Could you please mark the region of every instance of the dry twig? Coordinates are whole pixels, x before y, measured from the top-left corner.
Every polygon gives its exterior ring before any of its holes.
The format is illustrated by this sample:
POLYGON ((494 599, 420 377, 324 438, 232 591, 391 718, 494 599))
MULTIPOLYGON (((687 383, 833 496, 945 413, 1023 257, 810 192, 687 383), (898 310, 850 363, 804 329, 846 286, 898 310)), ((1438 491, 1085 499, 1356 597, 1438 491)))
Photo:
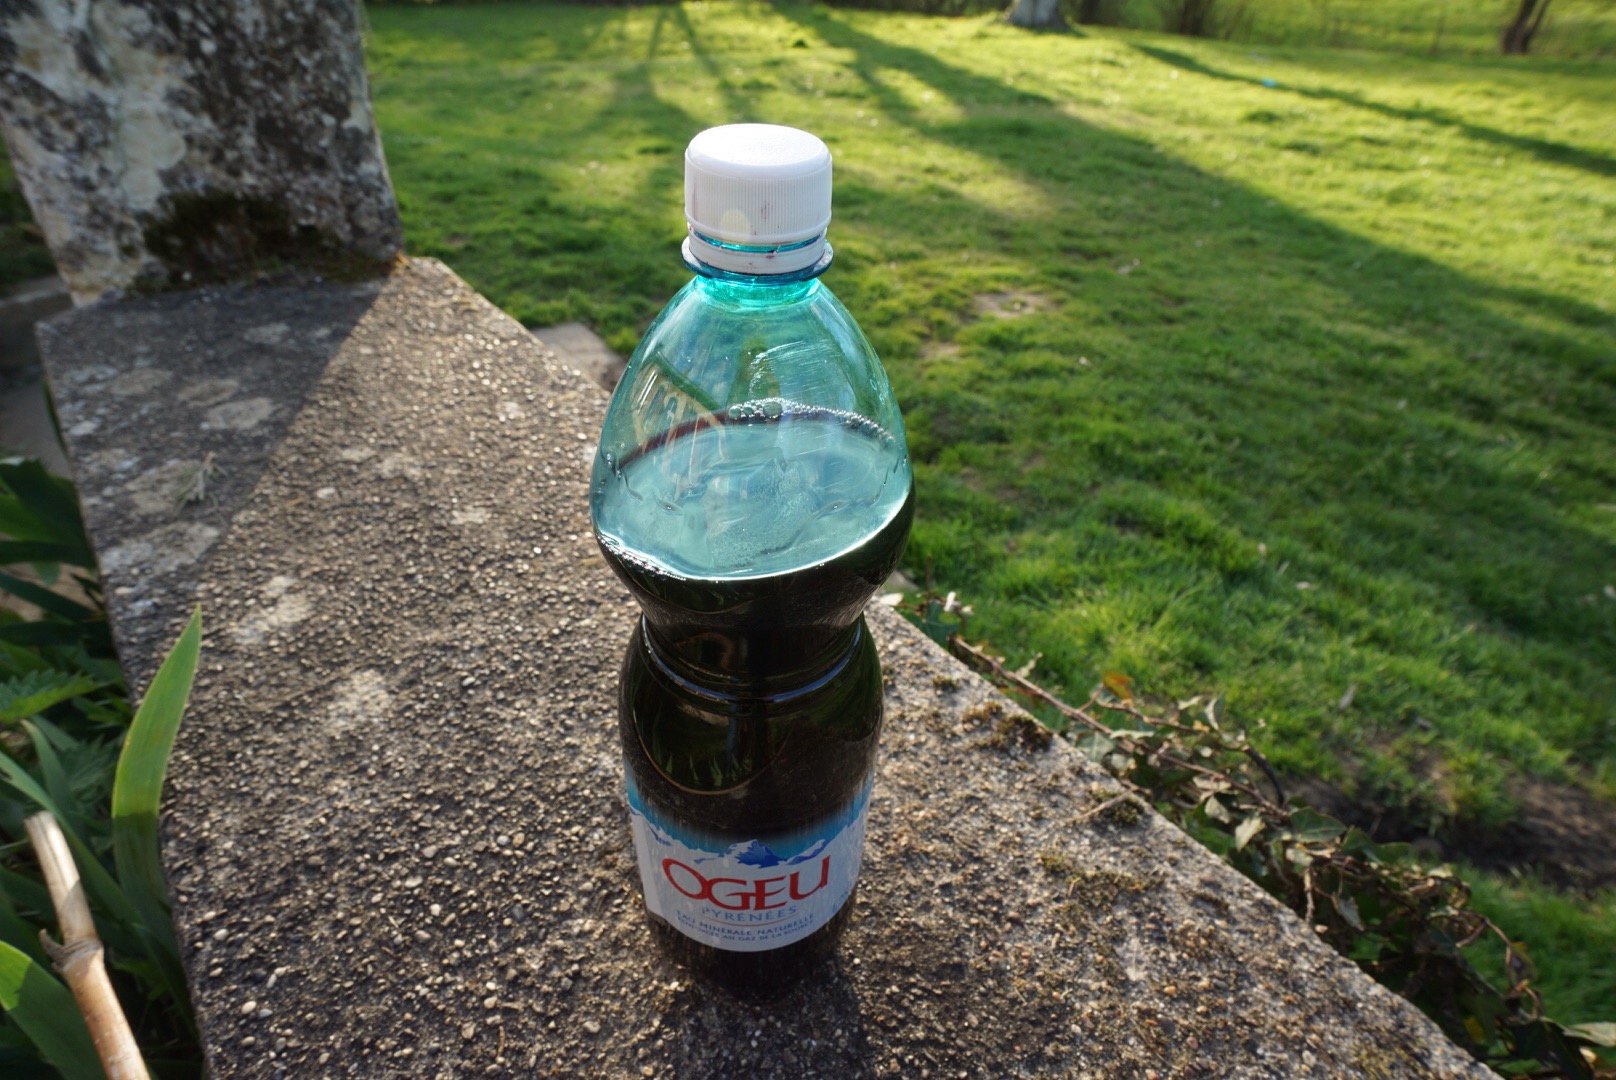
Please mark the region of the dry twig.
POLYGON ((128 1022, 115 995, 105 967, 102 947, 89 910, 79 873, 61 828, 51 813, 40 812, 29 817, 24 824, 36 851, 59 922, 63 942, 59 946, 42 930, 40 934, 43 947, 69 987, 81 1011, 108 1080, 150 1080, 128 1022))
MULTIPOLYGON (((1014 687, 1019 691, 1054 708, 1070 720, 1075 720, 1097 733, 1113 739, 1127 739, 1126 733, 1113 729, 1090 714, 1086 708, 1099 702, 1097 697, 1091 697, 1084 707, 1075 707, 1052 695, 1031 681, 1007 669, 998 660, 955 635, 948 640, 949 649, 967 663, 1014 687)), ((1163 749, 1154 751, 1160 760, 1176 768, 1214 778, 1247 795, 1266 811, 1279 815, 1287 812, 1254 787, 1231 777, 1226 773, 1204 767, 1163 749)), ((1162 722, 1149 718, 1130 706, 1120 704, 1112 709, 1159 726, 1164 726, 1162 722)))

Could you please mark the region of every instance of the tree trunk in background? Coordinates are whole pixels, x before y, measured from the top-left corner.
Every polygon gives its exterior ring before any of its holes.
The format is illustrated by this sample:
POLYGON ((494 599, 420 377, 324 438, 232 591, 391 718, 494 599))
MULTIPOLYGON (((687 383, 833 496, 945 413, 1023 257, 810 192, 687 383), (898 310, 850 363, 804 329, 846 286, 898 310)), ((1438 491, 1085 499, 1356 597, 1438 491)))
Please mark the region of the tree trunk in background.
POLYGON ((1499 46, 1502 53, 1508 55, 1525 55, 1529 50, 1531 41, 1540 27, 1551 0, 1520 0, 1518 9, 1511 23, 1501 32, 1499 46))
POLYGON ((1009 22, 1019 27, 1028 28, 1060 28, 1066 25, 1060 10, 1060 0, 1017 0, 1007 16, 1009 22))
POLYGON ((370 107, 354 0, 9 0, 0 4, 0 117, 14 169, 64 279, 78 304, 139 289, 169 288, 237 278, 282 268, 341 274, 370 273, 400 252, 401 228, 370 107))

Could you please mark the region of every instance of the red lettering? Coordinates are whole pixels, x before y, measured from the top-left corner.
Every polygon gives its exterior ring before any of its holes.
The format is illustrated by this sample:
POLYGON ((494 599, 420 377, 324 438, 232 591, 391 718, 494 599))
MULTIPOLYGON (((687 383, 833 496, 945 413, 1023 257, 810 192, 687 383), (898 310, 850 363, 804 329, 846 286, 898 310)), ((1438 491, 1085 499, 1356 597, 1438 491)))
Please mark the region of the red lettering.
POLYGON ((812 895, 828 883, 828 870, 829 856, 827 855, 821 860, 821 872, 818 884, 806 892, 799 892, 799 881, 800 871, 794 871, 790 876, 789 896, 793 900, 802 900, 812 895))
POLYGON ((753 909, 758 910, 768 910, 785 906, 785 900, 774 904, 767 904, 766 900, 780 894, 778 885, 787 879, 780 877, 758 880, 754 884, 754 892, 750 898, 753 902, 753 909), (767 889, 772 885, 778 887, 772 892, 767 889))
POLYGON ((749 883, 741 879, 719 878, 708 881, 707 895, 711 902, 724 910, 737 911, 749 910, 751 896, 743 891, 728 892, 721 897, 716 890, 716 886, 725 885, 745 886, 749 883))
POLYGON ((673 858, 663 859, 662 866, 664 876, 681 895, 698 902, 708 901, 723 909, 732 911, 771 910, 786 906, 784 900, 772 904, 767 902, 781 895, 781 883, 788 882, 787 891, 791 900, 804 900, 827 885, 829 856, 821 860, 819 882, 804 893, 801 889, 801 871, 795 871, 788 877, 776 877, 749 882, 743 879, 727 878, 708 879, 695 869, 673 858), (715 890, 720 886, 734 886, 739 887, 720 893, 715 890))
POLYGON ((662 866, 665 877, 675 889, 688 898, 699 901, 710 896, 710 884, 705 878, 692 868, 676 860, 669 858, 664 860, 662 866), (675 866, 696 880, 699 885, 698 891, 692 892, 682 886, 672 873, 675 866))

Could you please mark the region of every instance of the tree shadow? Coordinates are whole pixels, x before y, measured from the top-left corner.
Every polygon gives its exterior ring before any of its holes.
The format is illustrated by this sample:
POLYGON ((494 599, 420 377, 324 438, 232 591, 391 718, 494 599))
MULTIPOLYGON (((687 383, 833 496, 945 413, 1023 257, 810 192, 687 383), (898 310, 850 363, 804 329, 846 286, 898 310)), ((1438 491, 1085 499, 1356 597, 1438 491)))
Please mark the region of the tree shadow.
MULTIPOLYGON (((1121 481, 1068 467, 1085 452, 1149 485, 1203 492, 1250 536, 1290 533, 1310 547, 1337 535, 1344 570, 1408 579, 1461 622, 1472 618, 1513 639, 1543 642, 1582 658, 1593 696, 1610 700, 1614 684, 1595 659, 1616 648, 1616 624, 1581 598, 1597 592, 1613 552, 1603 531, 1574 508, 1605 498, 1616 485, 1616 466, 1592 453, 1616 412, 1616 352, 1597 343, 1597 330, 1616 327, 1612 315, 1571 298, 1530 288, 1499 286, 1358 236, 1159 152, 1142 138, 1085 124, 1042 93, 1024 91, 930 52, 873 36, 829 13, 781 4, 776 13, 852 56, 848 65, 890 119, 914 135, 982 156, 1045 193, 1056 211, 1001 219, 983 230, 1039 259, 1028 264, 1042 288, 1097 313, 1116 349, 1162 384, 1139 396, 1156 435, 1117 431, 1112 446, 1087 444, 1057 417, 1005 404, 1001 391, 973 392, 966 377, 936 383, 903 343, 891 357, 911 414, 911 445, 918 461, 943 461, 963 438, 1013 443, 1010 433, 1041 424, 1050 456, 1068 462, 1067 470, 1039 470, 1026 501, 1041 513, 1078 514, 1098 481, 1121 481), (1126 266, 1134 241, 1125 224, 1147 211, 1153 232, 1177 239, 1169 274, 1126 266), (1509 454, 1492 450, 1502 430, 1513 445, 1548 444, 1559 461, 1553 482, 1527 479, 1509 454), (890 72, 918 80, 960 108, 955 118, 930 120, 888 81, 890 72), (1160 434, 1188 456, 1145 469, 1114 447, 1160 434), (1230 282, 1219 249, 1259 253, 1260 281, 1230 282), (1245 479, 1236 490, 1213 478, 1231 463, 1245 479), (1035 264, 1061 253, 1069 259, 1053 277, 1035 264), (1210 451, 1224 460, 1203 477, 1199 457, 1210 451), (1280 309, 1259 299, 1277 289, 1290 297, 1280 309), (1196 389, 1180 396, 1173 383, 1187 379, 1196 389), (1260 427, 1243 422, 1255 410, 1264 416, 1260 427)), ((865 189, 843 171, 836 196, 898 210, 861 217, 856 228, 880 246, 904 242, 908 194, 865 189)), ((1402 120, 1440 122, 1604 176, 1613 172, 1612 159, 1414 111, 1388 110, 1402 120)), ((995 326, 979 340, 1053 351, 1071 336, 995 326)), ((1052 392, 1076 371, 1053 356, 1043 361, 1052 392)), ((1154 57, 1196 72, 1207 69, 1166 50, 1134 46, 1154 57)), ((1589 750, 1604 742, 1594 722, 1567 739, 1589 750)), ((938 205, 936 217, 970 208, 958 199, 938 205)), ((1010 517, 1016 510, 1002 492, 993 501, 1010 517)))
POLYGON ((1597 152, 1556 142, 1517 135, 1469 122, 1438 109, 1399 107, 1369 100, 1357 94, 1324 88, 1302 87, 1230 73, 1213 68, 1190 56, 1160 47, 1131 43, 1133 49, 1163 63, 1210 78, 1264 87, 1313 99, 1331 101, 1370 111, 1394 119, 1423 122, 1451 128, 1475 140, 1532 155, 1542 161, 1581 169, 1599 176, 1616 176, 1616 159, 1597 152))
MULTIPOLYGON (((783 35, 842 51, 837 60, 867 97, 892 145, 865 143, 859 152, 898 154, 901 143, 963 151, 1037 197, 1009 206, 944 171, 932 176, 920 156, 900 169, 864 169, 828 115, 821 130, 839 156, 834 229, 840 255, 829 284, 853 302, 906 406, 911 451, 925 470, 922 511, 970 533, 978 519, 1012 539, 1035 531, 1061 533, 1065 562, 1081 561, 1094 534, 1072 524, 1095 516, 1120 537, 1181 527, 1150 518, 1141 505, 1191 506, 1215 520, 1231 547, 1285 544, 1323 564, 1357 613, 1315 615, 1348 640, 1379 631, 1342 629, 1373 618, 1382 582, 1407 583, 1409 595, 1445 635, 1474 623, 1519 647, 1511 671, 1532 680, 1534 664, 1554 670, 1559 748, 1608 754, 1590 713, 1615 696, 1602 659, 1616 650, 1616 627, 1584 595, 1598 594, 1612 554, 1594 512, 1616 487, 1616 463, 1599 458, 1616 408, 1616 359, 1599 334, 1616 330, 1611 315, 1562 294, 1475 278, 1288 208, 1151 146, 1147 131, 1100 128, 1081 119, 1056 92, 974 71, 969 61, 865 32, 838 13, 782 3, 767 12, 783 35), (982 318, 971 290, 1010 280, 1047 298, 1046 307, 1018 320, 982 318), (982 273, 927 269, 927 253, 970 258, 982 273), (1109 398, 1087 403, 1073 387, 1103 369, 1109 398), (964 347, 967 361, 952 366, 923 350, 940 343, 964 347), (1007 478, 992 492, 974 491, 970 469, 1007 478), (921 108, 922 86, 952 109, 921 108)), ((715 121, 765 117, 745 80, 730 76, 721 32, 679 8, 641 12, 631 32, 602 30, 620 11, 587 12, 591 40, 623 45, 623 57, 563 71, 566 79, 608 79, 585 107, 553 94, 559 117, 542 130, 557 151, 509 173, 532 218, 490 227, 488 242, 516 253, 489 261, 509 275, 511 291, 564 297, 646 319, 687 276, 674 257, 684 139, 715 121), (590 190, 559 186, 561 172, 584 168, 578 147, 603 132, 634 145, 637 165, 590 190)), ((1172 548, 1225 576, 1200 596, 1239 595, 1278 562, 1172 548)), ((788 50, 767 71, 785 93, 814 92, 795 78, 788 50)), ((972 557, 984 579, 1012 561, 1001 549, 972 557)), ((478 99, 462 124, 509 109, 509 102, 478 99)), ((508 157, 520 136, 491 140, 480 152, 508 157)), ((482 195, 490 216, 514 199, 510 189, 482 195)), ((1224 678, 1210 661, 1190 678, 1224 678)), ((496 297, 507 279, 478 280, 496 297)))

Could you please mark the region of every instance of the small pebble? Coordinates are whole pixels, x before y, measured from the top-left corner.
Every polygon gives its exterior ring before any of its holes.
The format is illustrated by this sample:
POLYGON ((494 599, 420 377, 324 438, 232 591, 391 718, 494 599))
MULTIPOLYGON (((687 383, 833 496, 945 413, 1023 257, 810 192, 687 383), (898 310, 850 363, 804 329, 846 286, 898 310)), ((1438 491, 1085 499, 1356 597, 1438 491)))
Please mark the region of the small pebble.
POLYGON ((258 1009, 258 1003, 254 1000, 248 1000, 242 1007, 240 1012, 244 1015, 251 1015, 258 1009))
POLYGON ((585 1030, 591 1034, 598 1034, 601 1029, 601 1025, 596 1020, 588 1020, 583 1023, 585 1030))

